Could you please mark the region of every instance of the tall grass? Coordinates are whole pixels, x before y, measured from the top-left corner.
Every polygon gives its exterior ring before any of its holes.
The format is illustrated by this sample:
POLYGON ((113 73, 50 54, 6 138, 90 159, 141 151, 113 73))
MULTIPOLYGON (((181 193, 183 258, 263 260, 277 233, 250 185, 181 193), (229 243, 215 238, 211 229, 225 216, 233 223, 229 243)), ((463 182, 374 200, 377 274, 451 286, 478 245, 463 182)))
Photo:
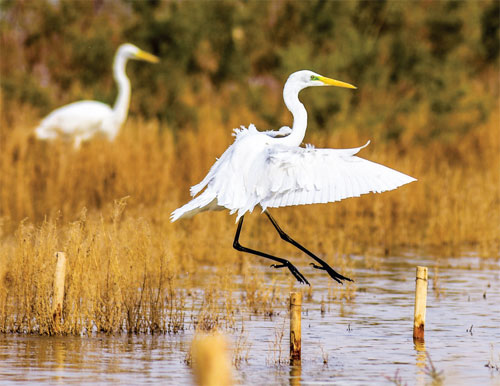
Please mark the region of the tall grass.
MULTIPOLYGON (((392 142, 375 141, 359 155, 416 177, 420 181, 381 195, 368 195, 334 204, 304 206, 275 210, 275 216, 293 233, 325 250, 341 253, 363 252, 368 248, 376 248, 386 253, 397 247, 428 248, 442 249, 444 254, 455 254, 467 249, 475 249, 485 256, 498 254, 500 178, 498 110, 489 121, 452 142, 431 142, 424 145, 415 144, 415 140, 392 142)), ((188 128, 173 135, 171 130, 154 122, 130 121, 114 143, 94 139, 77 152, 63 143, 47 143, 36 141, 28 129, 35 125, 36 120, 13 127, 1 126, 2 151, 0 155, 0 213, 2 233, 7 236, 15 230, 21 220, 38 225, 45 219, 58 220, 61 225, 77 219, 84 208, 95 214, 118 198, 127 197, 127 206, 140 212, 167 215, 189 199, 188 187, 201 180, 214 161, 232 141, 230 128, 236 126, 234 117, 225 122, 217 113, 207 111, 205 123, 197 130, 188 128)), ((174 229, 188 229, 199 240, 226 233, 228 243, 232 236, 232 219, 225 214, 203 214, 192 220, 172 225, 174 229)), ((332 133, 310 132, 305 139, 319 147, 353 147, 363 143, 369 138, 348 127, 332 133)), ((271 242, 275 236, 260 218, 255 217, 249 231, 261 243, 271 242)))
MULTIPOLYGON (((171 211, 188 200, 188 187, 201 179, 215 159, 231 143, 230 128, 246 120, 249 112, 241 110, 223 118, 217 109, 205 110, 206 121, 197 130, 190 128, 175 133, 153 121, 130 120, 114 143, 94 139, 77 152, 63 143, 46 143, 35 141, 30 132, 36 121, 30 111, 22 112, 17 125, 1 127, 0 181, 0 331, 55 333, 51 314, 52 284, 56 251, 64 251, 69 259, 61 332, 71 334, 96 332, 165 333, 179 332, 191 323, 201 330, 233 326, 240 307, 272 315, 273 306, 283 298, 284 287, 275 285, 284 280, 293 283, 293 278, 280 270, 272 273, 271 286, 253 259, 241 256, 231 248, 235 228, 234 219, 223 212, 201 214, 192 219, 171 224, 168 217, 171 211), (194 321, 186 320, 186 310, 190 307, 198 313, 194 321), (196 283, 206 289, 201 297, 192 293, 196 283), (234 272, 243 274, 241 283, 234 283, 234 272)), ((390 142, 375 141, 360 155, 417 177, 419 181, 387 193, 346 200, 339 203, 285 208, 273 211, 285 230, 349 276, 354 274, 348 254, 386 255, 410 248, 422 253, 451 256, 472 251, 484 257, 498 257, 500 245, 500 146, 497 111, 490 120, 453 142, 432 142, 421 146, 413 139, 390 142)), ((264 216, 250 215, 242 236, 241 243, 280 254, 301 255, 286 243, 281 243, 264 216)), ((319 147, 354 147, 369 139, 348 125, 337 132, 310 132, 305 139, 319 147)), ((409 122, 409 133, 418 131, 418 123, 409 122)), ((350 293, 333 297, 353 298, 350 293)))

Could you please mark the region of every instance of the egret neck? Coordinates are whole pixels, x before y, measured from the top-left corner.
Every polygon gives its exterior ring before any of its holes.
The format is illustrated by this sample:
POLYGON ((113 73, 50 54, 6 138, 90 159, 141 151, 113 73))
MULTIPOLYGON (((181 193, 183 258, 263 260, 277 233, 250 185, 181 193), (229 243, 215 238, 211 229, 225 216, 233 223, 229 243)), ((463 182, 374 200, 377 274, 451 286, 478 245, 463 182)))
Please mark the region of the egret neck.
POLYGON ((125 69, 128 58, 118 53, 115 57, 113 66, 114 78, 118 87, 118 95, 115 103, 113 109, 115 122, 117 123, 116 128, 116 133, 111 133, 114 138, 121 126, 126 120, 130 102, 131 88, 130 82, 126 74, 125 69))
POLYGON ((304 106, 300 101, 298 97, 299 93, 304 87, 293 82, 287 81, 285 84, 283 91, 283 97, 285 104, 293 116, 293 121, 292 132, 287 136, 279 139, 280 144, 291 146, 300 146, 304 138, 307 126, 307 112, 304 106))

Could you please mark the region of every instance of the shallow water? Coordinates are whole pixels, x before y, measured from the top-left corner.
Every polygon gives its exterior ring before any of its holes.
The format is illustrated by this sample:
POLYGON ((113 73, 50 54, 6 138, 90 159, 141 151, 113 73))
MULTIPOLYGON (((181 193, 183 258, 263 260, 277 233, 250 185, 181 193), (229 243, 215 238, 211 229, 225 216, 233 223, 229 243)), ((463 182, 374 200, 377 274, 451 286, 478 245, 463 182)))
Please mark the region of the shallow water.
MULTIPOLYGON (((248 356, 234 372, 235 383, 250 385, 261 384, 292 385, 356 384, 385 385, 393 383, 388 378, 399 377, 403 384, 414 385, 432 384, 432 379, 427 373, 430 358, 446 385, 500 385, 500 371, 484 367, 489 361, 500 366, 500 262, 471 257, 436 261, 407 256, 381 259, 376 269, 355 268, 357 290, 355 299, 349 302, 328 300, 328 286, 334 287, 321 271, 304 272, 314 286, 311 298, 306 297, 303 302, 302 325, 302 367, 292 367, 287 364, 277 364, 276 334, 284 330, 282 360, 286 357, 288 346, 288 325, 286 305, 277 308, 278 315, 272 318, 261 315, 243 315, 248 356), (425 343, 415 344, 412 339, 415 275, 416 265, 429 266, 429 288, 428 292, 425 343), (434 280, 435 267, 439 267, 438 280, 434 280), (321 312, 321 300, 325 299, 325 313, 321 312)), ((0 383, 81 384, 100 384, 104 383, 189 385, 193 383, 191 371, 184 362, 193 334, 191 329, 182 334, 161 336, 77 337, 51 337, 0 335, 0 383)), ((359 267, 363 266, 361 258, 353 257, 359 267)), ((233 339, 241 335, 235 331, 233 339)))

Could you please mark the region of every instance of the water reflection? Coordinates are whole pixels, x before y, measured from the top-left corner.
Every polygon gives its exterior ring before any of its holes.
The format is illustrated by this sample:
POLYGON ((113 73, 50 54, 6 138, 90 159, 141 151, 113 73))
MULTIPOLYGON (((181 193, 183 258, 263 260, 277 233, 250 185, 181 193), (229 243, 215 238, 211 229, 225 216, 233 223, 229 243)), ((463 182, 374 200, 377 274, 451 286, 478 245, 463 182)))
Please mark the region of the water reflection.
POLYGON ((55 374, 54 378, 58 383, 62 383, 63 377, 63 373, 65 365, 66 353, 66 345, 59 339, 53 344, 54 352, 55 374))
POLYGON ((301 361, 299 360, 294 360, 290 367, 289 382, 290 386, 300 386, 301 384, 301 376, 302 372, 301 361))
POLYGON ((416 385, 425 385, 425 370, 427 358, 426 349, 424 340, 414 339, 414 349, 416 353, 416 366, 418 370, 417 374, 416 385))

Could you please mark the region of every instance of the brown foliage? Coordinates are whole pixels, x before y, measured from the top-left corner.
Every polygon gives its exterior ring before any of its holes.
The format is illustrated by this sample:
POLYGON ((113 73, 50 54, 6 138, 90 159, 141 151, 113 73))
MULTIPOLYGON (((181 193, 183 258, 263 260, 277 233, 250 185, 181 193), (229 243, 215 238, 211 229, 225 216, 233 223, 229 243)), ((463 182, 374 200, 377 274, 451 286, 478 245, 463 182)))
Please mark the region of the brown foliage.
MULTIPOLYGON (((22 116, 18 125, 1 130, 0 177, 1 238, 0 249, 0 331, 54 333, 51 316, 52 285, 56 250, 64 251, 68 259, 61 333, 79 334, 83 332, 179 332, 186 326, 185 307, 201 310, 195 323, 232 326, 239 307, 234 301, 236 287, 241 291, 242 305, 250 311, 272 315, 273 304, 281 299, 274 283, 271 289, 262 278, 260 260, 250 260, 231 249, 235 219, 222 212, 201 214, 192 219, 170 224, 169 213, 188 200, 188 186, 198 182, 232 139, 227 128, 213 109, 199 130, 186 129, 174 136, 170 130, 153 122, 129 121, 114 143, 98 140, 90 141, 77 152, 63 143, 41 143, 30 137, 30 112, 22 116), (217 277, 215 288, 209 287, 200 299, 191 292, 195 285, 203 287, 217 277), (243 283, 235 285, 234 272, 243 274, 243 283)), ((410 145, 413 141, 374 143, 360 155, 417 177, 419 181, 387 193, 346 200, 339 203, 285 208, 273 212, 286 231, 350 276, 353 268, 347 256, 351 254, 388 255, 409 248, 418 252, 449 256, 471 251, 485 257, 499 257, 500 195, 498 116, 497 112, 491 120, 466 134, 459 142, 410 145)), ((301 255, 285 243, 280 243, 264 216, 251 215, 242 238, 242 244, 283 254, 301 255)), ((310 133, 306 139, 319 147, 350 147, 359 145, 369 139, 348 127, 333 134, 322 132, 310 133)), ((294 280, 285 272, 272 270, 273 280, 294 280)))

